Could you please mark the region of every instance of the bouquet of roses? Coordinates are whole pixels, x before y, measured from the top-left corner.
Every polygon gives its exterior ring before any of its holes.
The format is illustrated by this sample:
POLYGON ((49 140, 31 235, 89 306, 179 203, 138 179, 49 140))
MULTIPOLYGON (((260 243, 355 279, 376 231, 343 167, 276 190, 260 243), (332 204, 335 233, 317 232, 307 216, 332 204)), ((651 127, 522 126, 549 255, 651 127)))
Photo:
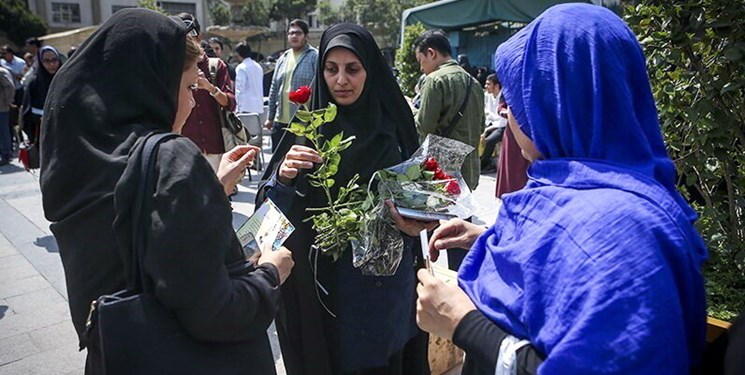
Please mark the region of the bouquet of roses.
POLYGON ((390 198, 402 216, 423 221, 445 220, 454 217, 469 218, 475 210, 470 190, 461 176, 460 170, 465 158, 474 148, 461 142, 429 134, 419 149, 407 160, 397 165, 378 171, 369 184, 367 205, 373 208, 365 214, 365 225, 361 227, 359 239, 352 241, 354 267, 360 268, 364 274, 379 275, 391 275, 395 273, 402 258, 403 250, 403 239, 394 225, 384 202, 390 198), (377 183, 377 189, 372 188, 377 183))

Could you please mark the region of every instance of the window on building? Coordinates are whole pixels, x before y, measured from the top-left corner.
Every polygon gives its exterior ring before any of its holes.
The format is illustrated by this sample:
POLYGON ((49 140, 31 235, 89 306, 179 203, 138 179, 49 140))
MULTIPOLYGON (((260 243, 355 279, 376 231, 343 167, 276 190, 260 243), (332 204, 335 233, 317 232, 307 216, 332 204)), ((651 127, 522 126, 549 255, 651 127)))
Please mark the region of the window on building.
POLYGON ((168 2, 162 1, 157 3, 167 14, 171 15, 175 15, 183 12, 191 14, 196 16, 196 4, 192 3, 172 2, 168 2))
POLYGON ((112 5, 112 14, 113 14, 120 10, 128 8, 136 8, 136 6, 120 5, 112 5))
POLYGON ((55 23, 61 23, 65 24, 70 23, 81 23, 81 16, 80 5, 76 3, 64 3, 52 2, 52 21, 55 23))
POLYGON ((319 27, 319 22, 318 17, 315 13, 308 14, 308 20, 309 28, 314 29, 320 28, 319 27))

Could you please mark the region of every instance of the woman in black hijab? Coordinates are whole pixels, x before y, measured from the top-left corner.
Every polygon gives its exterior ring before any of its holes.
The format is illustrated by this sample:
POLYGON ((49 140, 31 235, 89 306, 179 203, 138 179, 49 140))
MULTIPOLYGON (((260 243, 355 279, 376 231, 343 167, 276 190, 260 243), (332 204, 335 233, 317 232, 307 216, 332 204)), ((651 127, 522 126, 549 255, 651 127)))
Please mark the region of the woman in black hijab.
MULTIPOLYGON (((101 373, 101 360, 95 339, 84 340, 85 321, 91 301, 124 288, 129 264, 132 226, 131 208, 138 184, 141 147, 145 136, 153 132, 179 132, 194 105, 192 90, 197 78, 196 62, 200 54, 198 44, 188 35, 189 27, 182 21, 142 9, 126 9, 116 13, 83 44, 74 59, 63 67, 51 87, 45 110, 42 135, 41 185, 44 210, 58 244, 65 272, 72 319, 83 344, 89 348, 85 373, 101 373)), ((246 354, 239 362, 215 368, 213 374, 239 368, 243 373, 275 374, 274 363, 266 331, 276 313, 280 284, 287 276, 293 263, 286 249, 263 255, 255 268, 247 264, 231 224, 232 216, 226 193, 232 191, 239 174, 254 157, 257 149, 249 146, 234 149, 223 156, 217 178, 199 149, 188 139, 180 136, 163 142, 158 149, 153 199, 143 270, 160 302, 173 313, 186 333, 201 341, 229 343, 246 354)))
POLYGON ((23 126, 23 130, 31 143, 35 143, 38 141, 40 125, 43 114, 44 105, 51 82, 62 64, 60 53, 53 47, 49 46, 45 46, 38 50, 36 64, 37 68, 27 85, 26 89, 24 93, 22 112, 24 121, 23 126))
MULTIPOLYGON (((304 177, 297 177, 300 170, 310 168, 321 159, 309 143, 288 133, 282 139, 265 178, 269 180, 260 191, 258 202, 268 197, 278 204, 297 228, 287 242, 297 264, 286 284, 282 288, 282 305, 277 321, 284 362, 289 375, 312 374, 429 374, 426 352, 427 336, 419 336, 414 317, 414 240, 406 238, 403 259, 395 275, 386 277, 365 276, 352 265, 350 247, 337 262, 310 249, 316 234, 304 219, 309 216, 305 208, 327 206, 326 197, 321 189, 309 188, 304 177), (303 199, 295 194, 305 194, 303 199)), ((344 186, 356 174, 360 175, 360 185, 364 185, 377 170, 398 164, 409 157, 418 148, 418 139, 411 112, 390 70, 370 33, 357 24, 339 24, 327 29, 321 38, 319 64, 312 101, 312 109, 325 108, 330 102, 339 106, 335 121, 323 125, 320 130, 327 138, 343 131, 346 136, 357 136, 350 148, 342 152, 335 187, 344 186)))

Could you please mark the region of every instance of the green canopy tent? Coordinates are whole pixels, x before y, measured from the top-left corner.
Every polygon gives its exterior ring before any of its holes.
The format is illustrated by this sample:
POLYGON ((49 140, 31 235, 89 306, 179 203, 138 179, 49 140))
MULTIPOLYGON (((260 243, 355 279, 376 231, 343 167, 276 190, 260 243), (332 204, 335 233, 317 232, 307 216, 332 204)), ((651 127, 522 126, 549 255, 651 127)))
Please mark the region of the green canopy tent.
POLYGON ((454 48, 453 56, 463 53, 467 54, 472 65, 479 66, 491 67, 491 56, 498 45, 526 24, 530 22, 548 8, 556 4, 572 2, 586 2, 608 7, 618 12, 619 0, 588 0, 584 1, 570 0, 441 0, 432 3, 408 9, 402 13, 401 36, 405 26, 421 22, 427 29, 439 28, 448 33, 451 44, 454 48))

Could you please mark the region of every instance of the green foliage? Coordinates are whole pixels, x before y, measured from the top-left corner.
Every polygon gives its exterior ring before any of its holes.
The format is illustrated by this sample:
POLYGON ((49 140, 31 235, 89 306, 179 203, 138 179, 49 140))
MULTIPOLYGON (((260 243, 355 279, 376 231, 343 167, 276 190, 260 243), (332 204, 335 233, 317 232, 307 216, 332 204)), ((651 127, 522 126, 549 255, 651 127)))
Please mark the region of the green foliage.
POLYGON ((745 185, 745 136, 743 129, 745 118, 745 2, 741 0, 687 0, 672 2, 657 0, 641 0, 639 5, 626 9, 626 19, 638 37, 648 60, 649 74, 670 156, 675 162, 680 176, 679 187, 684 196, 692 202, 701 216, 697 226, 709 248, 710 257, 705 270, 710 315, 729 320, 745 308, 745 185))
POLYGON ((414 96, 414 88, 421 74, 419 65, 415 57, 413 50, 413 42, 425 29, 422 24, 418 23, 417 24, 406 26, 404 33, 403 41, 400 48, 396 51, 396 66, 399 72, 399 80, 403 93, 408 96, 414 96))
POLYGON ((374 34, 380 47, 396 47, 399 42, 401 19, 401 13, 406 9, 431 2, 431 0, 403 0, 394 2, 389 0, 346 0, 339 9, 333 9, 328 0, 321 0, 319 4, 319 20, 325 25, 329 26, 341 22, 349 22, 358 23, 366 28, 374 34))
POLYGON ((334 9, 329 0, 322 0, 318 2, 319 20, 321 24, 328 26, 338 23, 342 22, 344 17, 341 9, 334 9))
POLYGON ((217 1, 210 7, 210 16, 213 24, 217 25, 226 26, 230 24, 231 20, 231 14, 230 9, 221 2, 217 1))
POLYGON ((159 6, 158 5, 156 1, 157 0, 138 0, 138 7, 139 7, 155 11, 162 14, 167 15, 167 14, 164 9, 159 6))
POLYGON ((241 9, 241 19, 233 19, 236 24, 248 26, 268 26, 269 22, 269 11, 264 1, 260 0, 246 0, 245 4, 241 9))
POLYGON ((26 7, 24 1, 20 0, 5 0, 0 2, 0 27, 7 33, 7 37, 14 43, 19 46, 24 45, 27 38, 45 35, 47 31, 46 26, 40 17, 30 12, 26 7))
POLYGON ((318 234, 313 244, 324 254, 332 257, 334 261, 338 260, 348 246, 349 241, 357 239, 358 234, 363 227, 360 218, 364 216, 363 203, 367 198, 366 194, 357 183, 359 175, 355 175, 345 186, 340 188, 335 198, 332 189, 336 183, 333 177, 337 174, 341 158, 341 152, 350 147, 355 138, 354 136, 345 138, 342 131, 329 139, 325 140, 319 129, 323 124, 334 121, 337 113, 337 107, 332 103, 326 108, 309 111, 303 106, 297 111, 296 116, 299 121, 291 123, 287 131, 297 136, 308 138, 324 161, 316 171, 307 175, 308 182, 312 187, 323 189, 329 206, 316 208, 307 208, 307 212, 316 212, 305 221, 313 221, 313 228, 318 234))
POLYGON ((296 18, 305 19, 306 14, 314 10, 316 6, 316 0, 274 0, 268 16, 273 20, 280 21, 286 19, 292 20, 296 18))

